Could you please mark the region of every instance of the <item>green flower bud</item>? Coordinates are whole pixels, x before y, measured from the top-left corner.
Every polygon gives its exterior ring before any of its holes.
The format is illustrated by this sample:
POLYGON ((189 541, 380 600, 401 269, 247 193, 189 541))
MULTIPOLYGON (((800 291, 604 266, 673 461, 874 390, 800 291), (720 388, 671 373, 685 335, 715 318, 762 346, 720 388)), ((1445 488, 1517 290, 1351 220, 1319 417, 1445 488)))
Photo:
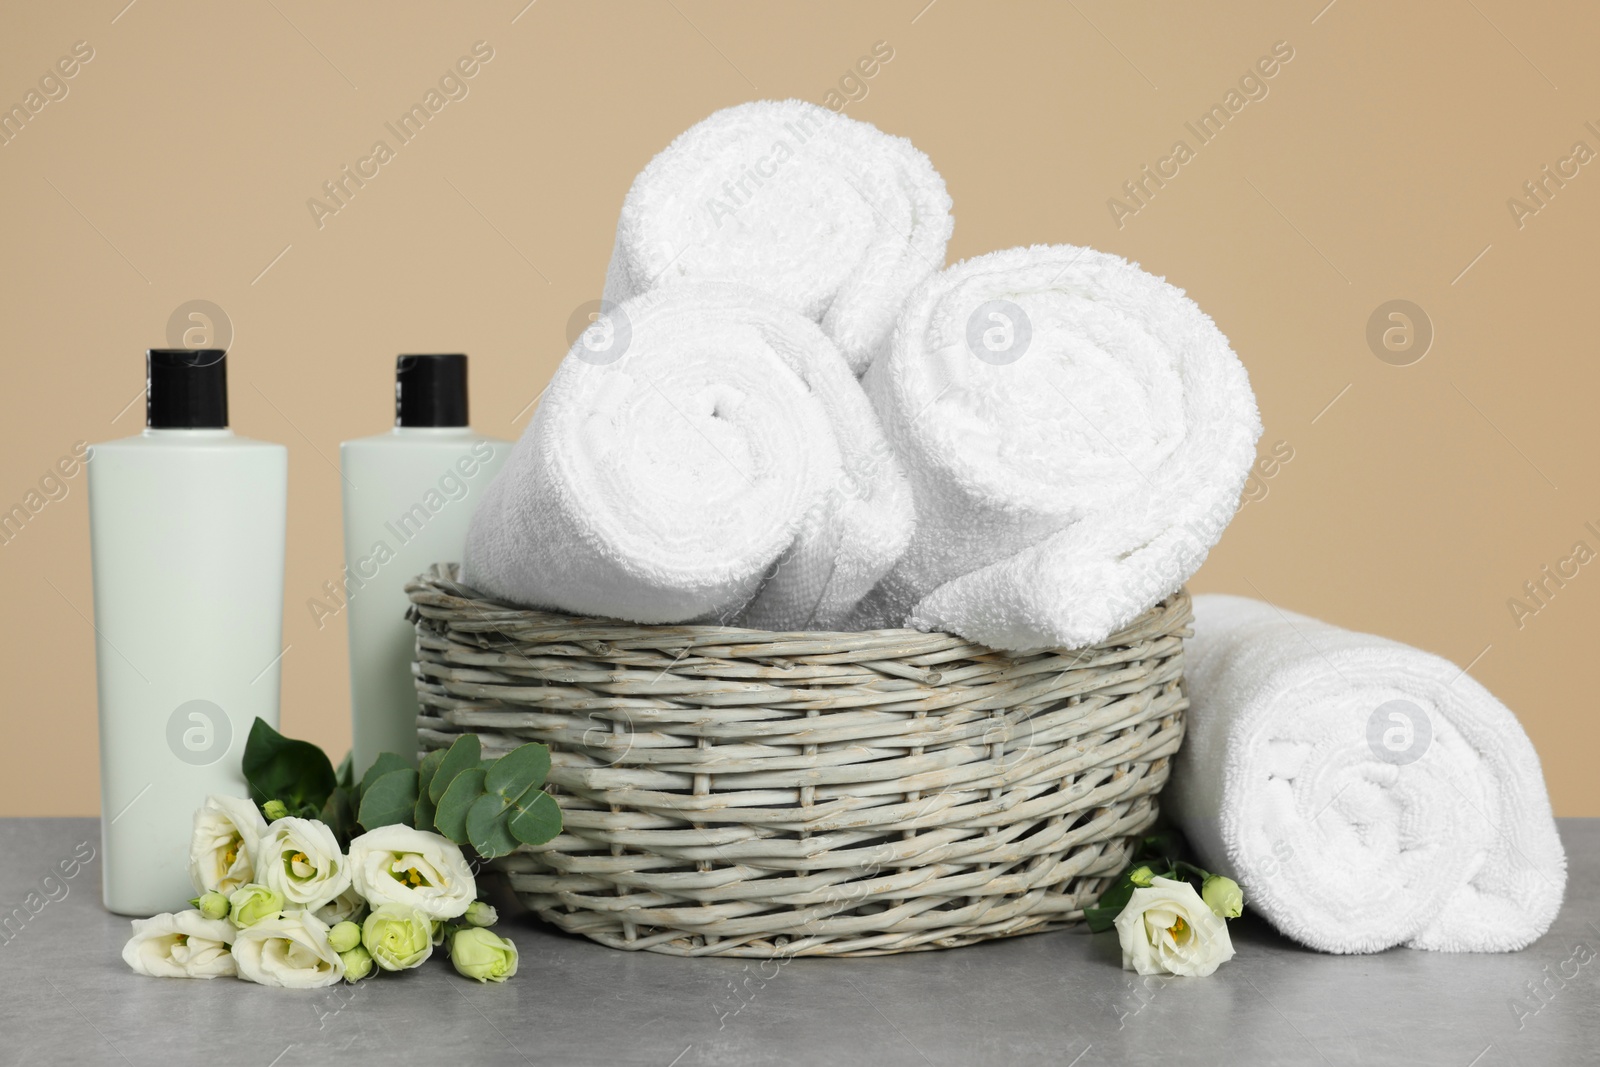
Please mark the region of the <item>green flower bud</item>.
POLYGON ((366 919, 362 928, 362 943, 379 967, 392 972, 417 967, 431 955, 433 948, 433 923, 423 911, 403 905, 387 904, 375 909, 366 919))
POLYGON ((1149 866, 1141 866, 1129 872, 1129 880, 1135 887, 1149 887, 1153 884, 1154 872, 1149 866))
POLYGON ((514 943, 480 927, 468 927, 455 933, 450 942, 451 962, 461 975, 481 981, 501 982, 517 973, 518 953, 514 943))
POLYGON ((374 959, 363 945, 358 944, 354 947, 339 953, 345 967, 345 978, 347 982, 354 983, 366 977, 374 971, 374 959))
POLYGON ((336 924, 330 929, 328 937, 330 946, 341 955, 352 950, 361 944, 362 938, 362 931, 359 925, 350 921, 344 921, 336 924))
POLYGON ((213 891, 204 893, 189 901, 190 905, 200 911, 207 919, 216 920, 227 918, 231 909, 228 895, 213 891))
POLYGON ((236 927, 245 928, 266 920, 275 918, 283 911, 284 899, 282 895, 261 884, 247 883, 229 895, 230 909, 229 919, 236 927))
POLYGON ((262 807, 263 813, 269 823, 288 816, 288 809, 281 800, 273 799, 266 802, 262 807))
POLYGON ((481 927, 491 927, 499 920, 497 910, 492 906, 482 901, 475 901, 468 908, 464 916, 466 923, 472 926, 481 927))
POLYGON ((1240 886, 1230 878, 1218 875, 1211 875, 1204 880, 1201 893, 1202 898, 1214 914, 1225 919, 1241 916, 1244 900, 1240 886))

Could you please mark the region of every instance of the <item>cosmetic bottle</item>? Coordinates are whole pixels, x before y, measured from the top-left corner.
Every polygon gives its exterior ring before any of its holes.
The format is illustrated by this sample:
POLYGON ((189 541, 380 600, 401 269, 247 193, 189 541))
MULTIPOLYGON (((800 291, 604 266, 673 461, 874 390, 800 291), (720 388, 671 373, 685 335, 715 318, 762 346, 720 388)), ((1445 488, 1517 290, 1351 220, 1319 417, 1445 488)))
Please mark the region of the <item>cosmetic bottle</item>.
POLYGON ((194 893, 187 868, 194 813, 211 793, 249 796, 239 764, 254 719, 278 726, 286 520, 287 450, 282 445, 239 438, 229 430, 225 354, 222 350, 152 349, 146 355, 146 429, 141 435, 92 446, 87 463, 99 713, 104 903, 113 912, 135 916, 182 909, 194 893))
POLYGON ((352 712, 354 774, 358 780, 381 752, 393 752, 415 762, 418 753, 417 720, 419 708, 412 671, 415 631, 407 616, 410 604, 404 585, 435 563, 460 561, 469 521, 487 485, 509 455, 512 443, 479 435, 468 427, 467 357, 460 354, 399 355, 396 366, 395 425, 390 432, 341 444, 345 557, 343 588, 330 588, 325 603, 347 615, 352 712))

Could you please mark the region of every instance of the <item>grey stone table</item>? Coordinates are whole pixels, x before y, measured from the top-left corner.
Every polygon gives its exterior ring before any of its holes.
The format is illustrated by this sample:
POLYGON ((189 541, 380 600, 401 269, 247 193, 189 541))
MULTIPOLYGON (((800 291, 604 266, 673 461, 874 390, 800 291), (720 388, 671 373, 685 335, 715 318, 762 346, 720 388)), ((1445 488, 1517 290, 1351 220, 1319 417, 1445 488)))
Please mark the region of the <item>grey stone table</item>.
POLYGON ((1112 1064, 1419 1064, 1457 1066, 1600 1064, 1600 820, 1563 820, 1571 873, 1566 906, 1548 936, 1519 954, 1476 956, 1396 950, 1373 956, 1327 956, 1301 949, 1248 917, 1232 924, 1238 956, 1210 979, 1141 979, 1122 971, 1115 935, 1065 931, 945 951, 866 959, 757 962, 620 952, 554 932, 524 914, 500 925, 521 947, 521 972, 505 985, 477 985, 435 960, 402 975, 312 992, 266 989, 230 979, 187 981, 137 977, 119 959, 129 922, 101 909, 98 858, 65 880, 56 865, 86 846, 99 854, 98 822, 89 819, 0 819, 0 906, 23 905, 31 892, 37 912, 0 929, 0 1064, 217 1064, 278 1067, 328 1063, 458 1067, 467 1064, 634 1064, 653 1067, 729 1064, 856 1063, 890 1065, 1046 1063, 1084 1067, 1112 1064))

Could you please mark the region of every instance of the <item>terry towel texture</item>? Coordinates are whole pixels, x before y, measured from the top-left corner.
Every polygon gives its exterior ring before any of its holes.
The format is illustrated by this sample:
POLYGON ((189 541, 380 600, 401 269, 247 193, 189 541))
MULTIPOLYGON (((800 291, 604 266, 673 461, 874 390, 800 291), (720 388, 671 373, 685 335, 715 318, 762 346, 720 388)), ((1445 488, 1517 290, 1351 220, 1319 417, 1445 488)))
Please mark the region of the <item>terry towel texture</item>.
POLYGON ((601 355, 581 337, 561 364, 532 420, 474 516, 466 542, 463 582, 521 605, 650 623, 701 621, 781 630, 833 628, 882 575, 907 542, 912 518, 909 490, 861 390, 834 346, 811 321, 757 292, 722 283, 685 283, 630 300, 610 317, 612 345, 601 355))
POLYGON ((1545 932, 1561 907, 1566 864, 1535 751, 1514 715, 1464 671, 1439 657, 1383 638, 1346 631, 1245 597, 1195 597, 1195 637, 1186 644, 1187 736, 1161 804, 1186 833, 1206 868, 1232 874, 1244 887, 1248 905, 1293 939, 1329 953, 1374 952, 1397 945, 1446 951, 1508 951, 1527 946, 1545 932))
POLYGON ((1072 246, 1040 246, 1002 251, 965 261, 929 279, 910 297, 887 350, 862 380, 912 484, 918 523, 908 551, 853 619, 861 627, 905 625, 948 631, 999 648, 1079 647, 1101 641, 1177 588, 1198 568, 1235 512, 1262 426, 1246 373, 1217 327, 1183 292, 1114 255, 1072 246))
POLYGON ((810 103, 793 100, 752 102, 718 111, 683 133, 643 169, 624 198, 603 297, 617 303, 650 289, 695 279, 731 281, 758 287, 819 324, 858 375, 885 343, 905 297, 924 278, 941 268, 953 224, 946 186, 925 155, 907 141, 810 103))

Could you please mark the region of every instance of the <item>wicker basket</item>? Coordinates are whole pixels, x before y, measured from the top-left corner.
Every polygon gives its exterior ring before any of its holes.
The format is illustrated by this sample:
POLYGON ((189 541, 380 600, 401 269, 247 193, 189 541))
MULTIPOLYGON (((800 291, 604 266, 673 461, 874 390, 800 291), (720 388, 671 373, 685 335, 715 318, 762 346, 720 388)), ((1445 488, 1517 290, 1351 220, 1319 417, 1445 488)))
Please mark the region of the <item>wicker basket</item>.
POLYGON ((678 954, 760 957, 868 955, 948 947, 1061 927, 1075 921, 1125 863, 1131 838, 1148 828, 1183 734, 1182 641, 1191 617, 1188 596, 1180 591, 1099 647, 1025 654, 994 651, 949 634, 906 631, 784 633, 694 625, 641 625, 510 608, 454 581, 455 567, 442 565, 408 585, 416 624, 420 738, 425 749, 447 746, 459 732, 477 732, 491 755, 533 739, 551 745, 553 764, 547 788, 561 805, 566 828, 553 842, 496 861, 522 900, 547 922, 610 946, 678 954))

